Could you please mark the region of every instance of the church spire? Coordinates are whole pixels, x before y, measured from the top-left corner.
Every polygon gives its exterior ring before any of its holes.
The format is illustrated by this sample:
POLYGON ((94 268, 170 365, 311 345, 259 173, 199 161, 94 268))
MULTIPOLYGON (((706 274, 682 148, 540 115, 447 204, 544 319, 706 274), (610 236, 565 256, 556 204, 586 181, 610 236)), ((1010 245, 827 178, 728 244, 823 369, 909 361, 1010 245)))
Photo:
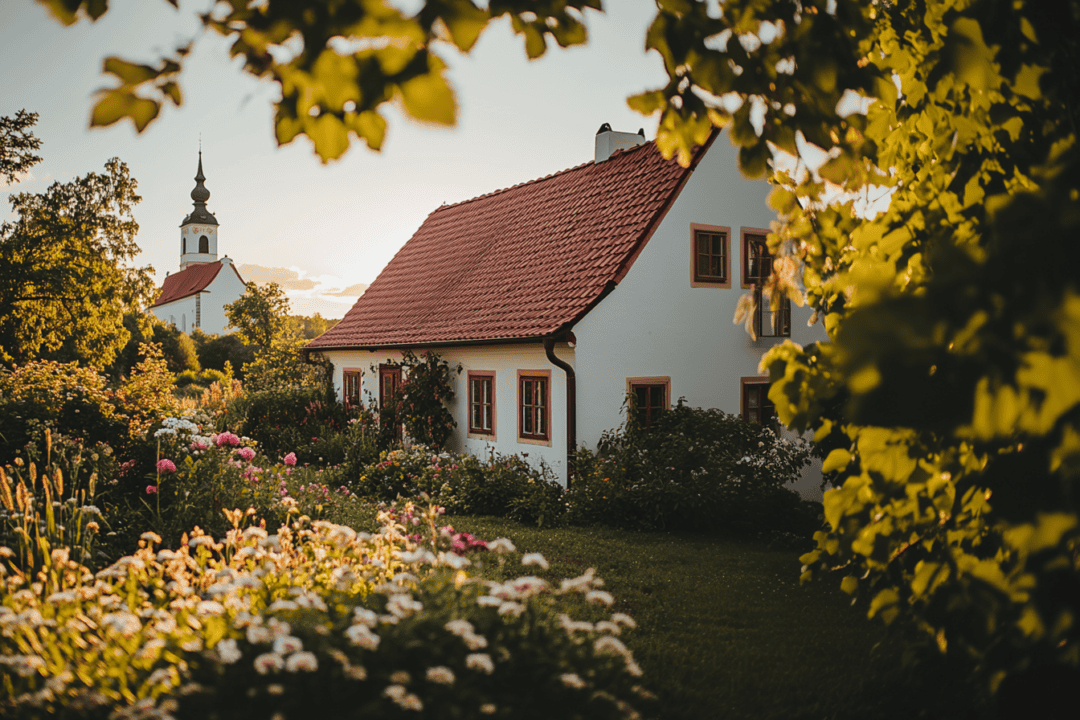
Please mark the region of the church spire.
POLYGON ((185 219, 182 225, 196 223, 218 225, 218 220, 206 209, 206 203, 210 197, 210 191, 204 186, 205 176, 203 170, 201 152, 201 147, 199 153, 198 169, 195 178, 196 184, 190 195, 194 205, 194 209, 185 219))

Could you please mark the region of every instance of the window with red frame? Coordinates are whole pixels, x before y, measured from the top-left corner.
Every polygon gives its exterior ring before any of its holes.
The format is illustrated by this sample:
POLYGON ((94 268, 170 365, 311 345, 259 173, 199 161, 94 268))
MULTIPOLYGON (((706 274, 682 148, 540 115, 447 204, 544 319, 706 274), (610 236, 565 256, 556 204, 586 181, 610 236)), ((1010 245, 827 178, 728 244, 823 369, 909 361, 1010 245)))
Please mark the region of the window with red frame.
POLYGON ((477 373, 469 372, 469 433, 474 434, 490 435, 494 434, 494 375, 490 373, 477 373))
POLYGON ((695 254, 694 273, 694 280, 699 282, 724 283, 728 281, 727 275, 728 261, 728 238, 726 233, 722 232, 701 230, 694 230, 694 250, 695 254))
MULTIPOLYGON (((400 366, 383 364, 379 368, 379 389, 380 409, 389 406, 397 393, 402 383, 402 372, 400 366)), ((400 441, 403 435, 402 426, 399 422, 394 429, 395 439, 400 441)))
POLYGON ((358 370, 343 370, 343 398, 346 404, 357 408, 361 403, 361 383, 362 373, 358 370))
POLYGON ((519 426, 519 437, 527 439, 547 441, 549 437, 550 412, 549 403, 549 376, 519 375, 519 397, 520 403, 519 426))
POLYGON ((774 303, 770 302, 768 295, 763 292, 763 288, 773 270, 773 258, 769 251, 765 235, 760 234, 744 233, 743 262, 743 286, 752 288, 755 300, 754 329, 757 337, 791 337, 791 313, 790 300, 786 297, 781 297, 774 303))
POLYGON ((667 409, 668 404, 667 397, 668 386, 663 383, 637 383, 631 382, 630 392, 633 397, 634 409, 640 427, 649 427, 661 412, 667 409))
POLYGON ((743 379, 742 384, 742 418, 748 422, 758 423, 762 425, 776 425, 776 416, 774 404, 768 399, 769 383, 764 379, 743 379))

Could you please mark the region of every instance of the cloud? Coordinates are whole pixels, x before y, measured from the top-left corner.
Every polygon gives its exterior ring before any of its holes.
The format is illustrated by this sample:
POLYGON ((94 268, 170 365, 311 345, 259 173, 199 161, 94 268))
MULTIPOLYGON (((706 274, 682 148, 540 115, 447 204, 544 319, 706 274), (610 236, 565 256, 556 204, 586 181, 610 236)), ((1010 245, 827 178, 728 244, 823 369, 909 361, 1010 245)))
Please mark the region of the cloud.
POLYGON ((368 284, 358 283, 349 286, 341 290, 324 292, 323 294, 331 296, 340 297, 356 298, 363 294, 368 287, 368 284))
POLYGON ((237 267, 240 274, 246 281, 255 282, 260 284, 274 282, 280 285, 290 301, 292 314, 311 316, 317 313, 326 318, 341 318, 351 307, 359 296, 367 289, 368 285, 363 283, 351 283, 346 279, 330 275, 309 276, 306 271, 300 268, 269 267, 253 264, 242 264, 237 267))

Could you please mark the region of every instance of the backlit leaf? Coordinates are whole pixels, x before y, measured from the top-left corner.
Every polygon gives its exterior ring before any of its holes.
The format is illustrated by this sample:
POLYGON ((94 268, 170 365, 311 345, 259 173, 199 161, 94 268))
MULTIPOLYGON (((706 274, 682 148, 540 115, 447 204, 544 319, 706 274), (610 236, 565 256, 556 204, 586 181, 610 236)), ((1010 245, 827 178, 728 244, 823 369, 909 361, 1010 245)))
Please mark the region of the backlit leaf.
POLYGON ((129 90, 117 89, 101 91, 99 100, 94 107, 91 114, 91 126, 98 127, 109 126, 124 118, 130 118, 138 132, 142 132, 157 115, 161 106, 155 101, 139 97, 129 90))

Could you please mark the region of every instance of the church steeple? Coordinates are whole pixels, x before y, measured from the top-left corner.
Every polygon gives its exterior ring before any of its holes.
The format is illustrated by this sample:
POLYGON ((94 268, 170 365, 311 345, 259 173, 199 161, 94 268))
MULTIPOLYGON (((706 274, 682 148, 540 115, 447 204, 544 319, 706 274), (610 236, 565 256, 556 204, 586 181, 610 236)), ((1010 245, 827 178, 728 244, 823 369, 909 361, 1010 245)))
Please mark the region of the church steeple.
POLYGON ((197 173, 194 179, 196 183, 190 195, 195 208, 184 219, 181 225, 181 270, 186 269, 189 265, 214 262, 218 260, 217 247, 217 232, 219 223, 214 215, 206 209, 206 204, 211 194, 204 184, 205 179, 200 148, 197 173))

